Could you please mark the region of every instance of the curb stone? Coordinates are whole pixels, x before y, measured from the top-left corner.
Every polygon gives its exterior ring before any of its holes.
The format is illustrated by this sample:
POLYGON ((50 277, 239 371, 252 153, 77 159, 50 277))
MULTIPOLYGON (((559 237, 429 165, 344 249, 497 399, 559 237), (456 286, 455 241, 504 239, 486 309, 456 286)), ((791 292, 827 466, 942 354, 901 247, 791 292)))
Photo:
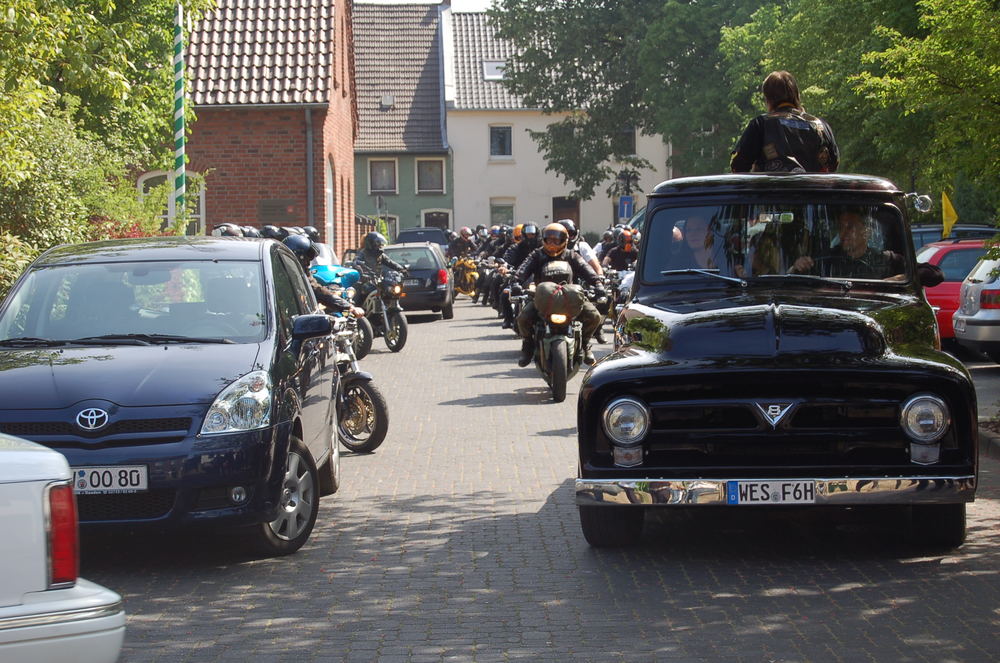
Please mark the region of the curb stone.
POLYGON ((986 457, 1000 460, 1000 434, 993 432, 982 426, 983 421, 981 419, 979 428, 980 448, 979 453, 981 457, 986 457))

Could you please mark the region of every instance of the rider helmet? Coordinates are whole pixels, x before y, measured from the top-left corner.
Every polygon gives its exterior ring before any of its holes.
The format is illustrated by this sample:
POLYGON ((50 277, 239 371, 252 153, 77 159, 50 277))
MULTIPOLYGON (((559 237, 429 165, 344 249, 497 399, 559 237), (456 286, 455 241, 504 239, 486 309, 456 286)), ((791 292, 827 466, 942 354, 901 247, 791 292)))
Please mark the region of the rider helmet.
POLYGON ((632 247, 632 232, 624 228, 619 235, 617 239, 617 245, 622 249, 626 251, 630 251, 632 247))
POLYGON ((382 248, 387 244, 386 238, 378 232, 373 231, 366 234, 363 241, 364 248, 369 251, 379 254, 382 252, 382 248))
POLYGON ((310 240, 314 242, 318 242, 320 238, 320 234, 317 228, 311 225, 302 228, 304 233, 310 240))
POLYGON ((570 219, 561 219, 556 221, 556 222, 564 227, 568 234, 568 247, 572 249, 574 248, 579 237, 579 232, 574 222, 570 219))
POLYGON ((602 238, 602 243, 609 243, 613 242, 615 238, 614 233, 610 230, 608 230, 603 233, 602 238))
POLYGON ((233 223, 223 223, 213 227, 212 234, 213 236, 236 237, 243 237, 244 234, 241 228, 237 225, 233 223))
POLYGON ((473 233, 470 227, 462 226, 459 231, 460 236, 466 239, 472 238, 473 233))
POLYGON ((542 247, 545 253, 553 257, 559 255, 566 250, 569 239, 569 234, 564 226, 559 223, 551 223, 545 227, 542 233, 542 247))
POLYGON ((253 238, 260 238, 261 235, 258 229, 252 226, 242 226, 241 229, 243 233, 244 237, 253 238))
POLYGON ((530 246, 537 247, 539 243, 539 233, 538 226, 533 223, 525 223, 522 229, 522 237, 523 241, 527 242, 530 246))
POLYGON ((291 234, 283 240, 284 245, 288 247, 295 254, 299 261, 303 266, 307 266, 316 255, 316 251, 311 240, 303 234, 291 234))
POLYGON ((523 232, 524 224, 517 224, 513 229, 513 238, 515 242, 520 242, 523 238, 523 232))
POLYGON ((281 241, 288 236, 287 231, 282 228, 279 228, 273 225, 266 225, 261 228, 261 236, 281 241))
POLYGON ((501 235, 501 227, 498 225, 494 225, 489 228, 489 233, 492 237, 496 237, 501 235))

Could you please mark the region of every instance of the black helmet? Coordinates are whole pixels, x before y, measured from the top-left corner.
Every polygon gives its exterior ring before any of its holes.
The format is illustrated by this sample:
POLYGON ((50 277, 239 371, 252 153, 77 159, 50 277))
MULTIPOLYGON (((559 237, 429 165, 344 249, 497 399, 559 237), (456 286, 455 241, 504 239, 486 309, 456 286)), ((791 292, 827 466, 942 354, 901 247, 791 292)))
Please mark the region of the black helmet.
POLYGON ((282 241, 299 259, 303 264, 307 264, 317 255, 312 242, 309 238, 302 234, 291 234, 282 241))
POLYGON ((259 238, 262 236, 256 227, 250 226, 242 226, 241 228, 243 232, 244 237, 253 238, 259 238))
POLYGON ((536 248, 540 246, 540 242, 538 226, 533 223, 525 223, 522 229, 522 243, 531 248, 536 248))
POLYGON ((522 232, 522 237, 525 237, 529 235, 536 237, 538 236, 538 226, 533 223, 527 223, 523 225, 522 232))
POLYGON ((613 232, 610 230, 608 230, 603 233, 602 242, 608 243, 614 241, 615 237, 613 232))
POLYGON ((262 237, 273 239, 280 241, 287 237, 287 232, 273 225, 266 225, 261 228, 260 233, 262 237))
POLYGON ((294 226, 289 227, 282 227, 281 229, 288 235, 305 235, 304 230, 300 227, 294 226))
POLYGON ((241 228, 237 225, 233 223, 224 223, 214 226, 212 233, 213 236, 243 237, 244 234, 241 228))
POLYGON ((574 222, 570 219, 562 219, 555 221, 564 227, 568 234, 568 248, 574 249, 579 237, 579 232, 574 222))
POLYGON ((363 241, 363 245, 365 249, 379 253, 381 252, 383 247, 387 244, 387 240, 382 234, 373 231, 366 234, 363 241))
POLYGON ((318 242, 320 238, 320 234, 317 228, 311 225, 302 228, 302 229, 306 236, 310 238, 314 242, 318 242))

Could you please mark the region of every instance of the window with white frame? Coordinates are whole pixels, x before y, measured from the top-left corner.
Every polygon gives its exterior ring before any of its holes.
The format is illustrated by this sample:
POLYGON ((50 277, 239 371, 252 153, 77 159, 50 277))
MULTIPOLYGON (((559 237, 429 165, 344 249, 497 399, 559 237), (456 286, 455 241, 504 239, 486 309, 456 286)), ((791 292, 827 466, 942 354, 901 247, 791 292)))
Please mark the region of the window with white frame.
POLYGON ((489 127, 490 153, 490 158, 508 158, 512 157, 512 125, 494 125, 489 127))
POLYGON ((506 60, 483 60, 483 78, 487 81, 498 81, 503 80, 506 66, 506 60))
POLYGON ((445 191, 444 178, 444 159, 416 159, 416 189, 417 193, 434 193, 443 194, 445 191))
POLYGON ((505 198, 495 198, 490 200, 490 225, 513 225, 514 215, 514 200, 505 198))
POLYGON ((369 193, 389 193, 393 194, 398 193, 397 180, 397 162, 393 159, 371 159, 369 162, 369 193))
MULTIPOLYGON (((188 201, 192 200, 192 195, 196 200, 185 230, 186 235, 199 235, 205 233, 205 203, 204 186, 202 190, 196 193, 189 189, 185 192, 188 201)), ((140 176, 137 181, 137 187, 140 199, 145 199, 155 188, 170 184, 168 178, 169 174, 165 171, 151 171, 140 176)), ((172 189, 168 189, 166 193, 166 204, 159 217, 161 221, 161 229, 165 230, 176 222, 177 216, 176 204, 172 189)))

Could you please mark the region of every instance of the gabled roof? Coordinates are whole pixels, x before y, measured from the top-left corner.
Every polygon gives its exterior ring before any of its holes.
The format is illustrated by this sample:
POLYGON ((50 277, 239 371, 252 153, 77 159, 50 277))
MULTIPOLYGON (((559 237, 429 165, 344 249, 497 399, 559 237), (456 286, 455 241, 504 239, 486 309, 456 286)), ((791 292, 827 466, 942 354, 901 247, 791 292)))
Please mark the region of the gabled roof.
POLYGON ((328 104, 334 34, 334 0, 218 0, 218 7, 194 25, 188 48, 187 68, 190 97, 195 106, 277 104, 328 104))
POLYGON ((497 38, 486 13, 464 13, 454 12, 453 17, 455 100, 453 108, 465 110, 519 110, 528 108, 520 98, 510 93, 499 80, 485 80, 483 62, 488 61, 508 61, 515 51, 508 41, 497 38))
POLYGON ((357 99, 360 119, 359 136, 355 143, 355 152, 443 152, 447 150, 443 124, 443 89, 439 9, 437 5, 389 4, 359 4, 354 4, 353 13, 357 99))

